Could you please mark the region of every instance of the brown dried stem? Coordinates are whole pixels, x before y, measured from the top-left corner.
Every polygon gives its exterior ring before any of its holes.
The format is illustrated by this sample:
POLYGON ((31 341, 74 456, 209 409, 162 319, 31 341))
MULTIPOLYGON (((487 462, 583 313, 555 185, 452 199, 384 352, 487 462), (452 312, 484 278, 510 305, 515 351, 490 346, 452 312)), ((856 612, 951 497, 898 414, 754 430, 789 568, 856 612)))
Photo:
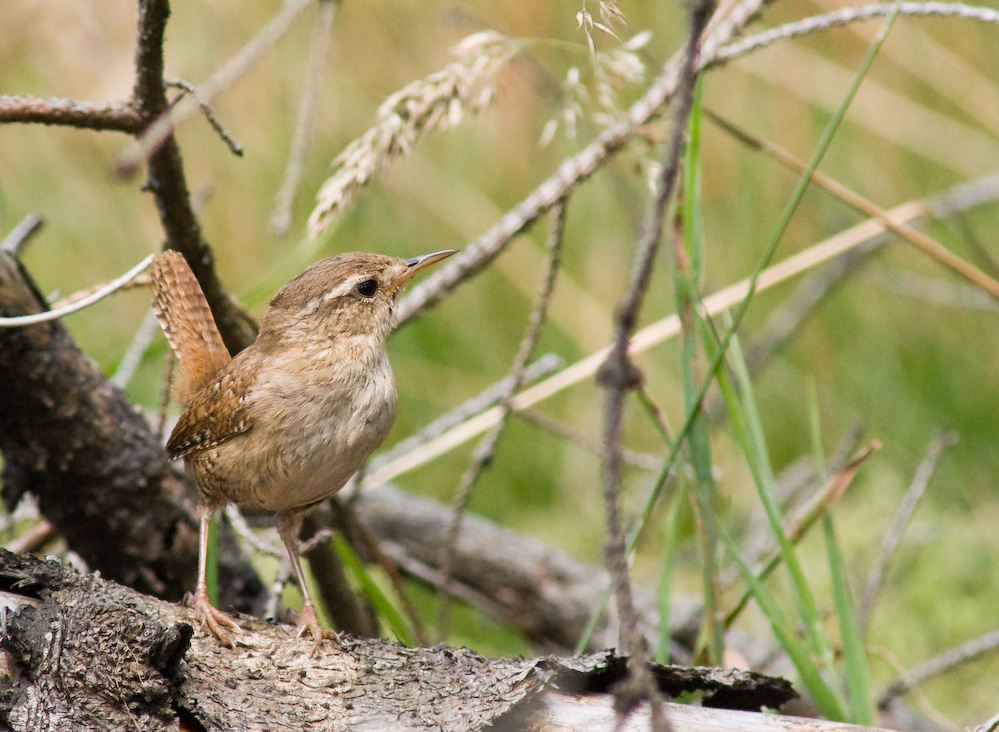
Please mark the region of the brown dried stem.
POLYGON ((639 700, 649 700, 652 705, 653 726, 657 731, 667 729, 668 725, 661 712, 661 702, 647 669, 649 654, 638 632, 638 620, 628 574, 626 541, 619 512, 622 416, 625 392, 639 385, 641 377, 628 358, 628 347, 651 276, 654 260, 661 241, 664 217, 678 178, 687 123, 693 104, 694 90, 697 80, 697 61, 702 33, 709 19, 711 3, 703 1, 691 7, 687 41, 680 70, 677 93, 678 102, 657 188, 657 195, 636 250, 630 278, 615 314, 614 339, 610 352, 597 377, 606 388, 604 412, 604 445, 607 452, 602 469, 605 496, 607 529, 606 556, 608 567, 613 577, 614 589, 621 626, 620 644, 629 658, 630 689, 621 691, 616 700, 621 720, 631 712, 639 700))
POLYGON ((275 197, 274 210, 271 217, 270 230, 277 236, 284 236, 291 227, 291 210, 301 179, 307 154, 313 137, 323 81, 326 77, 328 55, 333 24, 341 0, 319 0, 311 38, 304 85, 284 175, 275 197))
MULTIPOLYGON (((999 298, 999 282, 995 279, 952 252, 931 237, 906 223, 893 221, 888 212, 817 169, 810 177, 816 184, 853 208, 879 221, 892 231, 956 273, 978 286, 995 298, 999 298)), ((775 143, 753 135, 710 111, 706 111, 706 116, 749 147, 769 154, 786 167, 799 174, 806 172, 807 166, 788 151, 775 143)))
POLYGON ((902 500, 882 541, 878 555, 868 577, 857 616, 857 622, 862 634, 866 633, 877 594, 884 582, 891 559, 900 544, 902 536, 917 506, 936 470, 937 464, 944 454, 956 441, 956 435, 950 432, 942 431, 934 435, 930 442, 925 456, 917 469, 910 486, 902 500))
MULTIPOLYGON (((613 124, 576 155, 563 161, 556 171, 487 231, 472 242, 435 273, 413 288, 401 301, 399 311, 401 320, 406 320, 439 301, 459 284, 482 270, 516 237, 591 176, 630 141, 636 132, 658 115, 676 92, 680 83, 680 65, 683 54, 678 54, 667 63, 642 97, 629 108, 625 117, 613 124)), ((722 2, 708 25, 700 47, 699 62, 704 65, 753 18, 769 0, 727 0, 722 2)))
POLYGON ((486 465, 492 460, 500 436, 509 416, 512 412, 511 398, 523 385, 528 362, 534 351, 544 323, 560 266, 565 222, 565 202, 559 202, 551 211, 552 223, 547 245, 547 257, 534 307, 511 369, 507 388, 500 398, 502 416, 490 429, 476 447, 471 464, 462 477, 453 502, 453 516, 449 525, 441 563, 442 578, 438 594, 439 621, 439 636, 443 639, 447 634, 450 611, 450 600, 449 586, 452 569, 454 549, 460 529, 462 517, 472 490, 486 465))

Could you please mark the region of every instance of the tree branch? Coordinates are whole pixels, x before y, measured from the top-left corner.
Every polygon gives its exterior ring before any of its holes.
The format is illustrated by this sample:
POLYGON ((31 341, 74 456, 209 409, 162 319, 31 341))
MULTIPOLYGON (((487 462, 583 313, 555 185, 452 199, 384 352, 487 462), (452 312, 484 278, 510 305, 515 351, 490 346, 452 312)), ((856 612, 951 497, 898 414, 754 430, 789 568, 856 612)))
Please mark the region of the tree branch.
POLYGON ((0 123, 10 122, 19 123, 36 123, 48 125, 59 125, 101 131, 116 131, 136 134, 140 129, 140 117, 130 105, 121 102, 97 103, 61 98, 41 98, 29 95, 0 95, 0 123))

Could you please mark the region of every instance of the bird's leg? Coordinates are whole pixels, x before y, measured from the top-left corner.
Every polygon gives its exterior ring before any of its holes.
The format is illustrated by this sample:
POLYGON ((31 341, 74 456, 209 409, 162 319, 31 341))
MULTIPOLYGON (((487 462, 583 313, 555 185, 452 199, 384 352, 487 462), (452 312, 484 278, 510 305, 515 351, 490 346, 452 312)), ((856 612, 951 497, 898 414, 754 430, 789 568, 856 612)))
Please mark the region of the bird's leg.
POLYGON ((239 631, 239 627, 230 616, 214 607, 211 603, 209 598, 206 581, 207 557, 209 530, 209 524, 213 511, 201 510, 199 544, 199 563, 198 578, 192 606, 196 616, 225 646, 232 647, 232 640, 227 628, 239 631))
POLYGON ((277 517, 277 528, 280 536, 285 545, 300 587, 303 598, 303 606, 299 614, 299 619, 297 625, 297 636, 302 637, 306 631, 311 632, 314 643, 311 655, 316 655, 324 639, 330 639, 339 640, 339 636, 332 630, 323 628, 319 622, 304 575, 298 549, 298 537, 303 515, 300 511, 280 512, 277 517))

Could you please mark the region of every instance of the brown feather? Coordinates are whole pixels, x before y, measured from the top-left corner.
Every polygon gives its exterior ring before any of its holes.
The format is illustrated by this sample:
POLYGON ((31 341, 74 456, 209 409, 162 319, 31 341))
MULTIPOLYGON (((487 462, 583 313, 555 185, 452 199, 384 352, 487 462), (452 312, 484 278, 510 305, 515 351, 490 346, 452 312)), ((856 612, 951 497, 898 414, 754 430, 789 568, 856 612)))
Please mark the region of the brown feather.
POLYGON ((249 431, 253 422, 242 398, 256 376, 256 369, 243 367, 238 369, 239 361, 235 360, 232 367, 224 368, 215 378, 214 384, 210 384, 195 393, 188 407, 183 411, 168 440, 166 448, 171 458, 176 458, 216 447, 237 435, 249 431))
POLYGON ((161 326, 179 362, 179 376, 176 386, 177 398, 184 404, 188 403, 199 389, 215 377, 232 358, 225 346, 199 283, 182 255, 175 251, 167 251, 153 261, 151 271, 155 292, 154 309, 161 326))

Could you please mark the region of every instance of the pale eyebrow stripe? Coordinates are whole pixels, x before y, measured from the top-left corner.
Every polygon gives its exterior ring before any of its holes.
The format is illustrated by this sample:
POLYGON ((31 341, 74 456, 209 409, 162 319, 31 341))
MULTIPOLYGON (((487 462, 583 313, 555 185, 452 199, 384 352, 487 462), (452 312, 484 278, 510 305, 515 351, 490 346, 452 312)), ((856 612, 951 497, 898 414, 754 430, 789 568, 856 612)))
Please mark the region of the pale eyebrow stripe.
POLYGON ((346 294, 362 279, 363 275, 356 275, 342 282, 323 296, 323 299, 328 301, 342 296, 346 294))

